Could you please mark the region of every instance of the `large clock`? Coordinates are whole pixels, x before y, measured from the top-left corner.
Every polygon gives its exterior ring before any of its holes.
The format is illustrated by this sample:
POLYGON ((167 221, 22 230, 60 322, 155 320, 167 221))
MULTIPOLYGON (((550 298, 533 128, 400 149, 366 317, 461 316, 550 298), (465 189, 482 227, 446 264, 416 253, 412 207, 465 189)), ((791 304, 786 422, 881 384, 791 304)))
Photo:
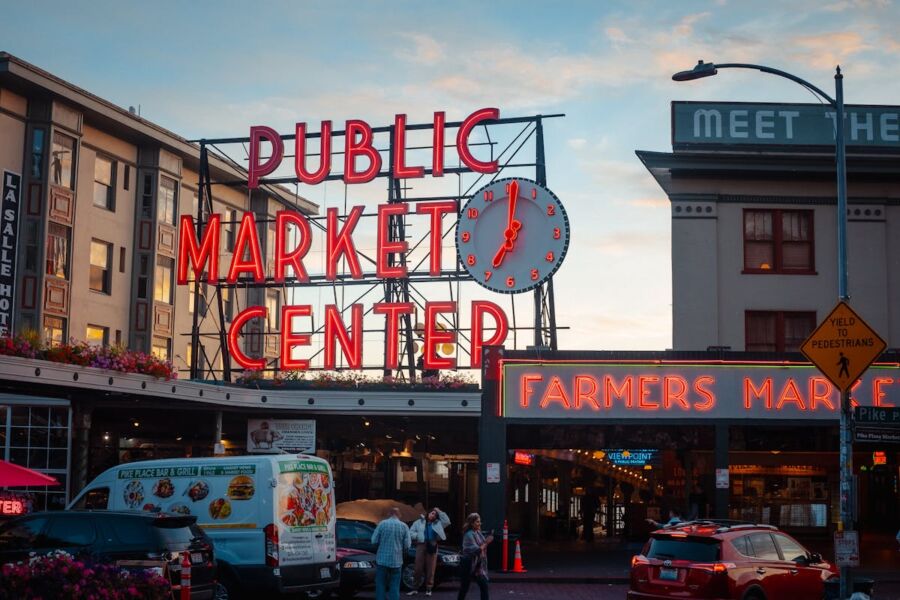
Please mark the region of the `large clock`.
POLYGON ((460 213, 456 233, 458 259, 469 274, 483 287, 501 293, 520 293, 537 287, 549 278, 560 266, 567 250, 569 241, 569 223, 565 210, 557 197, 551 191, 531 180, 522 178, 506 178, 494 181, 477 191, 468 201, 460 213))

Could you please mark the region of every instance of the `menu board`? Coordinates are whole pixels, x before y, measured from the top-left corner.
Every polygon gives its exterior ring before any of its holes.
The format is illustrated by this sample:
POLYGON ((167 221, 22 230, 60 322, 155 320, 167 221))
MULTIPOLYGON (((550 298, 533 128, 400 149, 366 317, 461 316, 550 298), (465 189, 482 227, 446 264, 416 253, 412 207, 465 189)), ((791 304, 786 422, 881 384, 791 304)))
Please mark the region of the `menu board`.
POLYGON ((247 444, 248 453, 301 453, 314 454, 316 446, 316 420, 248 419, 247 444))
POLYGON ((335 517, 334 488, 327 464, 319 461, 298 459, 278 463, 279 471, 277 481, 279 532, 279 558, 282 565, 324 561, 335 555, 334 521, 335 517))
POLYGON ((118 472, 118 483, 114 504, 126 509, 157 513, 162 512, 197 516, 199 524, 205 528, 255 528, 258 511, 255 503, 249 502, 256 493, 256 464, 233 464, 159 467, 123 469, 118 472))

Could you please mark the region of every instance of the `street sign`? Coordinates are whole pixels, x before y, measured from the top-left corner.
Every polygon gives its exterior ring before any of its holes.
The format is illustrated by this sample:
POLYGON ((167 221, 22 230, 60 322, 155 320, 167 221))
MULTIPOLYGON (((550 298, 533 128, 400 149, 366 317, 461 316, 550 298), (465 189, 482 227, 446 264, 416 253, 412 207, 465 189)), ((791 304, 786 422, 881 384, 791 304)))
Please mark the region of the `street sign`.
POLYGON ((813 332, 800 348, 801 352, 842 392, 846 392, 881 354, 886 347, 886 342, 846 303, 841 301, 813 332))
POLYGON ((834 543, 836 562, 838 567, 859 567, 859 544, 858 533, 855 531, 838 531, 834 533, 834 543))
POLYGON ((865 427, 856 427, 854 430, 854 442, 865 442, 883 444, 900 444, 900 429, 875 428, 865 427))
POLYGON ((900 427, 900 407, 887 407, 857 406, 854 410, 854 420, 859 425, 883 427, 900 427))

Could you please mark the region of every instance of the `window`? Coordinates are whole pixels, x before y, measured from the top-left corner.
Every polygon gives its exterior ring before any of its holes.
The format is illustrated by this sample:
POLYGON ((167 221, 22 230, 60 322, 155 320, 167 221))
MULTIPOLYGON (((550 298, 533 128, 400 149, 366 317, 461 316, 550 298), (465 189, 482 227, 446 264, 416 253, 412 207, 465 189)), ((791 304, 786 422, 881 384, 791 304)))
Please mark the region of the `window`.
POLYGON ((731 542, 734 547, 741 555, 748 557, 753 555, 753 551, 748 539, 748 536, 744 536, 737 538, 733 539, 731 542))
POLYGON ((814 312, 754 311, 746 311, 745 316, 745 328, 746 332, 745 351, 768 352, 798 352, 801 345, 816 327, 816 316, 814 312))
POLYGON ((114 194, 113 175, 116 163, 104 157, 98 155, 95 160, 94 169, 94 192, 93 201, 94 205, 109 210, 115 210, 114 199, 114 194))
POLYGON ((152 211, 152 175, 146 174, 143 179, 143 187, 141 203, 141 217, 151 219, 152 211))
MULTIPOLYGON (((36 511, 50 509, 63 509, 67 501, 66 492, 67 473, 69 466, 69 456, 70 410, 68 406, 55 406, 18 405, 14 404, 0 407, 0 424, 4 431, 9 430, 8 446, 9 460, 13 463, 51 475, 59 481, 62 485, 48 488, 30 488, 29 492, 34 498, 32 509, 36 511)), ((0 452, 4 445, 0 442, 0 452)))
POLYGON ((219 291, 221 295, 224 317, 225 322, 231 322, 233 319, 233 310, 234 306, 233 301, 233 293, 231 289, 226 287, 220 287, 219 291))
POLYGON ((748 536, 750 544, 756 557, 762 560, 781 560, 774 542, 769 533, 759 533, 757 534, 752 534, 748 536))
POLYGON ((266 297, 267 319, 268 330, 271 332, 277 332, 278 330, 280 316, 278 307, 279 305, 279 299, 278 292, 267 291, 266 297))
POLYGON ((75 141, 72 137, 56 132, 53 137, 52 151, 51 156, 51 167, 53 183, 70 189, 74 189, 75 171, 73 167, 74 161, 74 155, 75 141))
POLYGON ((144 299, 148 298, 148 286, 149 264, 149 256, 145 254, 139 255, 139 272, 137 288, 138 287, 137 293, 138 297, 144 299))
POLYGON ((43 516, 41 517, 34 517, 21 520, 12 525, 5 527, 0 534, 0 548, 7 550, 32 549, 40 546, 44 542, 41 538, 41 533, 50 518, 43 516))
POLYGON ((109 294, 111 291, 111 273, 112 245, 102 241, 96 240, 91 240, 90 265, 90 289, 94 291, 109 294))
POLYGON ((176 217, 177 185, 174 180, 164 177, 160 177, 160 181, 158 193, 157 219, 161 222, 174 225, 176 217))
POLYGON ((48 546, 52 547, 65 548, 80 546, 87 546, 95 541, 96 535, 91 519, 83 518, 74 518, 68 516, 64 517, 56 517, 52 520, 47 532, 48 546))
POLYGON ((58 317, 44 316, 44 339, 46 344, 51 347, 56 347, 62 345, 66 340, 66 320, 58 317))
POLYGON ((775 533, 774 535, 783 555, 784 560, 793 562, 804 561, 808 555, 806 550, 798 543, 792 539, 782 534, 775 533))
POLYGON ((43 176, 43 158, 45 135, 45 130, 41 129, 34 129, 32 135, 31 170, 31 178, 35 180, 40 180, 43 176))
POLYGON ((131 171, 130 165, 124 165, 123 185, 123 189, 127 191, 130 189, 131 171))
POLYGON ((169 360, 170 349, 169 347, 170 341, 166 338, 162 338, 154 336, 152 342, 152 346, 151 351, 152 355, 163 360, 169 360))
POLYGON ((154 300, 165 303, 172 304, 172 279, 174 267, 174 260, 166 257, 158 257, 156 267, 154 281, 154 300))
POLYGON ((813 226, 813 210, 744 210, 744 272, 755 273, 814 273, 813 226))
POLYGON ((46 251, 46 274, 66 279, 68 278, 68 252, 71 233, 70 228, 57 223, 50 222, 48 226, 47 244, 46 251))
POLYGON ((92 346, 107 346, 109 342, 109 328, 101 326, 93 325, 88 324, 86 328, 85 342, 92 346))
POLYGON ((237 216, 236 210, 228 208, 230 209, 225 209, 223 219, 224 219, 225 237, 225 247, 227 252, 233 252, 234 250, 236 238, 237 216))
POLYGON ((83 495, 76 504, 75 508, 82 510, 106 510, 108 506, 109 494, 109 487, 93 488, 83 495))

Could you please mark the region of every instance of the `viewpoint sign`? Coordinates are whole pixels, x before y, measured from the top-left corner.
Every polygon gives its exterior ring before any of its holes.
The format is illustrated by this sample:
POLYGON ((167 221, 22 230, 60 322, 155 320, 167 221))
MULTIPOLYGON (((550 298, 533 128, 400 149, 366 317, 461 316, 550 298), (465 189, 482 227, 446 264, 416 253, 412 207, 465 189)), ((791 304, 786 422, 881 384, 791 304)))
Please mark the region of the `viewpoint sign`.
MULTIPOLYGON (((510 418, 541 419, 772 419, 835 420, 839 418, 840 390, 814 367, 804 363, 690 363, 657 361, 636 363, 596 362, 505 361, 502 365, 502 416, 510 418)), ((869 369, 851 388, 851 401, 855 406, 900 407, 900 369, 895 365, 876 365, 869 369)))
MULTIPOLYGON (((836 113, 829 105, 816 104, 672 102, 672 145, 675 150, 693 150, 729 146, 784 146, 796 148, 835 147, 836 113)), ((880 106, 846 105, 845 138, 848 146, 900 151, 900 106, 880 106)))

